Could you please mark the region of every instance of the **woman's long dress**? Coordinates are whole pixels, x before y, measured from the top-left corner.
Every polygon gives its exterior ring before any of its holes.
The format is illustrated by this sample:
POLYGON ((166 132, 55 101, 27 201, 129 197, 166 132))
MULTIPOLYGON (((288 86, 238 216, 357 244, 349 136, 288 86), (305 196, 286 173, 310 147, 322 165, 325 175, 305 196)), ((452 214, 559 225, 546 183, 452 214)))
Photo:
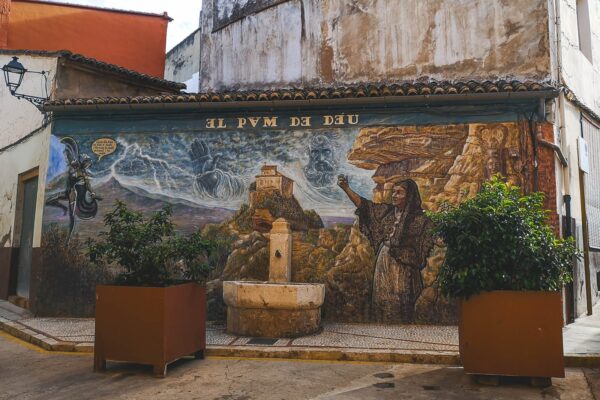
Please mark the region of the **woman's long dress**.
POLYGON ((433 240, 430 233, 430 221, 423 213, 422 209, 410 210, 403 211, 391 204, 377 204, 362 198, 361 206, 357 210, 360 230, 369 240, 377 255, 372 290, 370 315, 373 321, 385 323, 409 323, 414 322, 415 303, 423 287, 421 275, 421 270, 425 267, 428 256, 433 246, 433 240))

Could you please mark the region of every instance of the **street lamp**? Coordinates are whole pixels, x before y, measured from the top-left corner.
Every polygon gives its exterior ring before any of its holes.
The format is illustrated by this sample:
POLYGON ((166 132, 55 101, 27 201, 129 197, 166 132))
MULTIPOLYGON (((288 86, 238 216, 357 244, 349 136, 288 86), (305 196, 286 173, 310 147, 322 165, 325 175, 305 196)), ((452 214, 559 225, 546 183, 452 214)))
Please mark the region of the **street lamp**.
POLYGON ((47 83, 47 78, 45 70, 40 72, 27 70, 18 60, 16 56, 10 62, 2 67, 4 74, 5 83, 9 90, 11 95, 19 99, 23 98, 33 104, 38 108, 48 99, 46 83, 47 83), (21 84, 26 73, 42 74, 43 82, 42 88, 46 95, 45 97, 36 96, 19 93, 17 91, 21 84))
POLYGON ((27 71, 23 66, 18 60, 18 57, 13 57, 12 61, 2 67, 6 84, 10 91, 13 96, 16 92, 16 91, 21 84, 25 73, 27 71))

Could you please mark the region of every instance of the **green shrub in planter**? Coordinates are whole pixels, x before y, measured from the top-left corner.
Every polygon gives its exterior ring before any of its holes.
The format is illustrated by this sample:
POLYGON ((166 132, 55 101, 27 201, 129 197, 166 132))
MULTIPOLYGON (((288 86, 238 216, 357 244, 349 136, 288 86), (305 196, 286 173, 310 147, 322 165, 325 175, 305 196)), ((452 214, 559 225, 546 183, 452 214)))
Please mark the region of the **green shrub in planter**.
POLYGON ((439 273, 439 281, 442 292, 446 296, 465 299, 482 291, 505 290, 530 291, 557 291, 572 280, 571 267, 575 257, 581 257, 572 238, 559 240, 546 222, 548 212, 543 209, 544 196, 541 192, 523 196, 519 187, 506 183, 498 176, 483 184, 482 189, 476 196, 455 207, 444 204, 437 213, 427 213, 434 223, 434 233, 442 239, 447 247, 446 260, 439 273))
POLYGON ((130 210, 125 203, 117 200, 114 209, 107 213, 104 218, 105 225, 110 229, 99 233, 99 240, 88 240, 87 244, 91 262, 116 263, 125 269, 117 278, 115 284, 125 286, 165 287, 186 281, 205 282, 212 269, 208 262, 215 244, 203 238, 200 231, 187 236, 180 236, 175 233, 175 226, 171 220, 172 207, 168 204, 148 218, 144 218, 141 212, 130 210))
POLYGON ((107 213, 103 219, 109 231, 99 232, 99 240, 88 240, 88 248, 91 261, 120 265, 124 271, 118 276, 117 285, 100 285, 96 287, 96 306, 94 358, 94 371, 105 371, 107 361, 121 361, 153 365, 156 376, 165 376, 168 364, 182 357, 191 355, 203 359, 206 346, 206 292, 204 284, 210 272, 209 261, 214 247, 213 240, 204 240, 199 232, 185 236, 175 234, 175 225, 171 222, 172 209, 169 204, 146 219, 140 212, 128 209, 124 202, 117 201, 113 210, 107 213))

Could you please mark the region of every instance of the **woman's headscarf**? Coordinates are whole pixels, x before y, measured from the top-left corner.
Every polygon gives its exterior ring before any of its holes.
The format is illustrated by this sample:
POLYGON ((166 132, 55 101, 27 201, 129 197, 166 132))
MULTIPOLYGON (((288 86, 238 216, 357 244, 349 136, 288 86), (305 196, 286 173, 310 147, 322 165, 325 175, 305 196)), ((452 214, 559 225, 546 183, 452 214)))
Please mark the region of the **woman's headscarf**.
POLYGON ((418 187, 415 181, 411 179, 405 179, 395 184, 394 186, 400 186, 404 188, 406 193, 406 206, 404 212, 411 214, 417 212, 421 210, 421 199, 418 187))

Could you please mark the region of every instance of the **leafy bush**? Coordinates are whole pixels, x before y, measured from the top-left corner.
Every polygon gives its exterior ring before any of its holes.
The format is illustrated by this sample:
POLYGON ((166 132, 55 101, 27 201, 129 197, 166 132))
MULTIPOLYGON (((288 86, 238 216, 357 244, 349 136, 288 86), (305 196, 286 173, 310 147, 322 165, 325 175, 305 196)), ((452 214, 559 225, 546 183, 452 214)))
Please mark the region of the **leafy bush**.
POLYGON ((111 268, 101 263, 91 264, 84 251, 85 245, 75 234, 67 244, 68 231, 55 224, 51 224, 45 227, 42 236, 42 255, 43 263, 42 268, 32 271, 32 290, 35 286, 36 296, 33 297, 30 306, 32 312, 38 317, 93 317, 95 313, 95 288, 97 284, 112 284, 117 273, 115 268, 111 268))
POLYGON ((544 195, 540 193, 522 196, 519 188, 503 182, 499 177, 494 177, 491 181, 484 183, 480 193, 456 207, 443 205, 438 213, 427 213, 434 223, 434 231, 447 245, 446 260, 439 273, 439 282, 443 294, 450 297, 467 298, 482 291, 507 290, 556 291, 572 280, 571 267, 573 260, 582 257, 572 238, 558 240, 551 228, 546 224, 547 212, 543 210, 544 195))
POLYGON ((213 246, 211 242, 202 238, 199 232, 184 237, 175 234, 175 225, 171 222, 172 208, 169 204, 148 218, 144 218, 141 212, 129 210, 124 202, 116 200, 114 209, 105 215, 104 221, 109 230, 99 233, 100 240, 96 241, 89 239, 87 243, 90 258, 93 262, 116 263, 126 270, 117 277, 117 284, 132 286, 168 286, 184 280, 204 282, 212 269, 207 263, 213 246))

